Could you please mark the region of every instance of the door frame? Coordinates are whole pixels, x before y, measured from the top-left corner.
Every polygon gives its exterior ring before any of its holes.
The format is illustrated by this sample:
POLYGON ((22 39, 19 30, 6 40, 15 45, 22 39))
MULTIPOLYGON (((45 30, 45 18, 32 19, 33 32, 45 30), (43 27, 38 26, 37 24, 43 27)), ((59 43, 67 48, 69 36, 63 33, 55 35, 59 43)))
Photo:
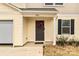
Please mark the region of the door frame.
POLYGON ((45 42, 45 21, 43 20, 35 20, 35 42, 45 42), (43 21, 44 23, 44 37, 43 41, 36 41, 36 21, 43 21))

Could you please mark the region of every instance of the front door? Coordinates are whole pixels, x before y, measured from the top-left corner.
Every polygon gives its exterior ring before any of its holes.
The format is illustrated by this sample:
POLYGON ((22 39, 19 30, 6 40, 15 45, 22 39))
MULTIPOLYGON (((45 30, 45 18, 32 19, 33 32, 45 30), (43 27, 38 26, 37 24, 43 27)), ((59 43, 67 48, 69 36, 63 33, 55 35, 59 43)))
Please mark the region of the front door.
POLYGON ((44 21, 36 21, 36 41, 44 41, 44 21))

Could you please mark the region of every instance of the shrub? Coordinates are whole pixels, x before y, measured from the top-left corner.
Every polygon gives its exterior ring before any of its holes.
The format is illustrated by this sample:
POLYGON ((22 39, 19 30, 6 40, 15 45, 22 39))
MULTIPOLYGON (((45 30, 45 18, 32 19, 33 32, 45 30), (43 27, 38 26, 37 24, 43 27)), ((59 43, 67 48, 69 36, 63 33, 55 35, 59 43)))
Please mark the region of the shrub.
POLYGON ((68 41, 68 45, 77 46, 79 46, 79 41, 77 41, 77 40, 73 38, 68 41))
POLYGON ((69 45, 75 45, 76 43, 75 39, 74 38, 70 39, 67 43, 69 45))
POLYGON ((62 46, 68 45, 75 46, 79 46, 79 41, 78 41, 74 38, 68 40, 68 37, 60 36, 61 37, 56 37, 57 41, 57 43, 56 41, 57 45, 62 46))
POLYGON ((67 43, 68 37, 60 36, 61 37, 56 37, 57 39, 57 45, 63 46, 67 43))
POLYGON ((76 41, 75 45, 76 47, 79 46, 79 41, 76 41))

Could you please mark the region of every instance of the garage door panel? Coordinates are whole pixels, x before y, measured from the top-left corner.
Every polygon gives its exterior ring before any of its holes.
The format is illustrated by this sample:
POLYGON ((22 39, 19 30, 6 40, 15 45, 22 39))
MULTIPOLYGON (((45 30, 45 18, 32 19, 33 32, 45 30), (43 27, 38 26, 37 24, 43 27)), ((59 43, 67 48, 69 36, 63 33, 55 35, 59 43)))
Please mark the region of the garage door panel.
POLYGON ((13 32, 13 22, 11 21, 0 21, 0 44, 3 43, 1 44, 6 43, 12 43, 12 38, 13 34, 12 36, 13 32))

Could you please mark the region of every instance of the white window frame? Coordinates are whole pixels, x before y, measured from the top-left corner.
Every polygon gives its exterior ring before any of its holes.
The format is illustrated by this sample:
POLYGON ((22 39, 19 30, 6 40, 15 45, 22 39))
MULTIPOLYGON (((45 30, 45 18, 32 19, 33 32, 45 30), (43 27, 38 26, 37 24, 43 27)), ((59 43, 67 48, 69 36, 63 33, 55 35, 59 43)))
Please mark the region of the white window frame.
MULTIPOLYGON (((71 34, 71 20, 68 20, 70 22, 70 25, 69 26, 63 26, 63 22, 64 20, 61 20, 61 34, 71 34), (63 33, 63 28, 69 28, 70 30, 69 30, 69 33, 63 33)), ((66 21, 67 21, 67 20, 66 21)))

